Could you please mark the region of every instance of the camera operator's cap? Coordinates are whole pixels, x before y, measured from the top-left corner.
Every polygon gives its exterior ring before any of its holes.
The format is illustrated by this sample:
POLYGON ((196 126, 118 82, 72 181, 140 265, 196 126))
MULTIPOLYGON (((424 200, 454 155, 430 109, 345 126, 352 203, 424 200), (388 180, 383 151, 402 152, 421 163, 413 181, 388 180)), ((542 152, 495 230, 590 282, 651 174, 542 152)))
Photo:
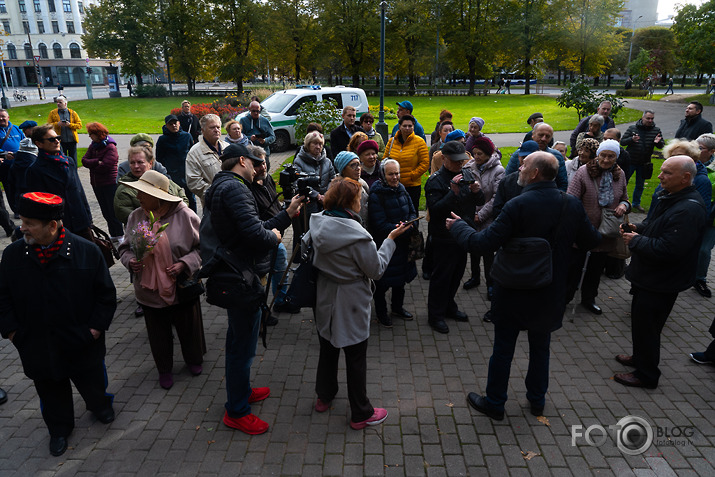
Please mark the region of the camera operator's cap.
POLYGON ((265 159, 254 155, 250 153, 248 149, 245 145, 241 144, 232 144, 225 148, 219 158, 222 162, 228 159, 242 156, 258 162, 265 162, 265 159))
POLYGON ((170 114, 165 117, 165 124, 168 124, 174 121, 179 121, 179 119, 176 115, 170 114))
POLYGON ((523 157, 528 155, 534 152, 539 151, 539 144, 532 140, 523 142, 517 152, 518 156, 523 157))
POLYGON ((63 218, 64 206, 63 199, 59 196, 44 192, 28 192, 20 196, 18 207, 18 212, 22 217, 43 220, 60 220, 63 218))
POLYGON ((413 106, 411 102, 406 100, 404 101, 395 103, 399 106, 410 111, 411 114, 413 110, 413 106))
POLYGON ((155 198, 169 202, 181 202, 182 199, 169 193, 170 180, 165 175, 153 170, 148 170, 136 181, 127 182, 123 181, 119 183, 136 190, 143 192, 155 198))
POLYGON ((457 141, 450 141, 445 143, 442 149, 442 154, 452 161, 457 162, 464 161, 470 159, 466 152, 465 146, 461 142, 457 141))
POLYGON ((527 120, 527 124, 530 124, 533 120, 541 118, 543 121, 543 114, 538 112, 537 112, 530 115, 527 120))
POLYGON ((349 163, 355 159, 359 159, 357 155, 353 152, 346 151, 342 151, 337 154, 333 162, 336 170, 339 175, 343 170, 349 163))
POLYGON ((37 122, 30 120, 26 121, 25 121, 17 127, 21 130, 23 130, 31 127, 35 127, 38 125, 37 122))

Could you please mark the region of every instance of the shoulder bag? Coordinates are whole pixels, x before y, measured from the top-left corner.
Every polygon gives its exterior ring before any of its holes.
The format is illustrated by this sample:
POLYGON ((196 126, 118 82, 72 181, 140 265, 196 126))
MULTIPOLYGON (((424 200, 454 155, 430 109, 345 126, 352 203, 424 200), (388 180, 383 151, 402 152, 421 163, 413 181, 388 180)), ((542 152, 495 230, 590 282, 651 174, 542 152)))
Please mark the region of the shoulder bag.
POLYGON ((285 298, 285 302, 295 306, 312 308, 316 306, 317 286, 317 280, 319 271, 313 264, 314 253, 312 240, 308 240, 306 252, 301 254, 301 261, 294 273, 285 298))
MULTIPOLYGON (((543 288, 551 284, 553 279, 552 242, 542 237, 519 237, 508 240, 496 253, 490 272, 491 277, 502 287, 520 290, 530 290, 543 288)), ((562 228, 564 215, 567 204, 566 194, 562 192, 562 208, 557 228, 553 236, 552 241, 558 236, 562 228)))

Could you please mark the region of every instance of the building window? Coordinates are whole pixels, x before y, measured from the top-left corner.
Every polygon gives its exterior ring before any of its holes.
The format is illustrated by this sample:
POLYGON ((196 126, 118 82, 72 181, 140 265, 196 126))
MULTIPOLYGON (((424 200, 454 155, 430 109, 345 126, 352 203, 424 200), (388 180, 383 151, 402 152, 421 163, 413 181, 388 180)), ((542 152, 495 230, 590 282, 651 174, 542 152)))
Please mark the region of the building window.
POLYGON ((60 32, 59 27, 58 21, 53 21, 51 22, 52 26, 52 29, 53 33, 58 33, 60 32))
POLYGON ((47 59, 49 58, 48 53, 47 46, 44 44, 40 44, 39 47, 40 57, 43 59, 47 59))
POLYGON ((5 5, 5 0, 0 0, 0 13, 7 13, 6 4, 5 5))
POLYGON ((81 51, 79 45, 75 43, 71 43, 73 44, 70 44, 70 52, 71 58, 81 58, 81 51))
POLYGON ((84 10, 83 3, 84 2, 80 1, 78 3, 78 9, 80 14, 84 14, 84 10))
POLYGON ((37 12, 41 12, 41 7, 40 0, 34 0, 34 11, 37 12))
POLYGON ((75 32, 74 22, 72 21, 67 21, 66 23, 67 29, 67 33, 74 34, 75 32))
POLYGON ((23 26, 23 29, 25 34, 31 33, 30 32, 29 21, 24 21, 22 22, 23 26))
POLYGON ((10 24, 8 20, 3 20, 2 23, 4 31, 9 35, 10 33, 11 35, 11 29, 10 24))
POLYGON ((63 58, 62 49, 60 45, 58 44, 54 44, 53 47, 54 58, 59 59, 63 58))
POLYGON ((34 55, 34 53, 32 48, 30 44, 26 44, 24 45, 25 57, 27 59, 33 59, 34 55))
POLYGON ((44 34, 45 32, 44 24, 43 21, 39 21, 37 22, 38 32, 40 34, 44 34))
POLYGON ((63 11, 66 12, 71 12, 71 5, 70 0, 63 0, 63 11))
POLYGON ((17 54, 16 49, 14 45, 11 44, 7 46, 9 59, 14 60, 12 59, 17 59, 17 54))
POLYGON ((18 0, 19 10, 22 13, 26 13, 26 9, 25 2, 24 0, 18 0))
POLYGON ((56 12, 54 0, 48 0, 48 4, 49 12, 56 12))

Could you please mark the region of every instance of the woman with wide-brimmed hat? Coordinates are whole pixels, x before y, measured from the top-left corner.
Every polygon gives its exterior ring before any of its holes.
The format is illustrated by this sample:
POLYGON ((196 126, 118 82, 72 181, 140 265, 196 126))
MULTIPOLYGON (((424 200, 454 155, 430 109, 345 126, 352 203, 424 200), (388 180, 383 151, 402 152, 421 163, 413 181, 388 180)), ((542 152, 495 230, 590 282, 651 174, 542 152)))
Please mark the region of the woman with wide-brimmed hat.
POLYGON ((155 171, 148 170, 136 182, 122 182, 126 186, 136 190, 141 207, 132 212, 128 218, 124 240, 119 249, 123 265, 134 274, 134 287, 137 300, 143 308, 152 354, 159 372, 159 384, 167 390, 173 385, 173 347, 172 324, 180 341, 183 357, 192 375, 201 375, 203 358, 206 349, 200 303, 200 295, 185 297, 178 294, 177 284, 194 275, 201 265, 199 253, 199 231, 200 219, 180 198, 169 193, 169 178, 155 171))

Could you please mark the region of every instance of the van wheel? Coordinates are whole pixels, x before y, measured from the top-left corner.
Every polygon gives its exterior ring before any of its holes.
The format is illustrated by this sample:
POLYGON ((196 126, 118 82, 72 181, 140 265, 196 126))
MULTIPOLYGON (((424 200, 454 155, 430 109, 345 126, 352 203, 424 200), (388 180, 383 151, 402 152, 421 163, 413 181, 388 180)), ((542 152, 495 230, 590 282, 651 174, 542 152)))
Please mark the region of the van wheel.
POLYGON ((275 131, 276 139, 274 143, 271 147, 272 152, 282 152, 288 149, 290 145, 290 136, 286 131, 282 130, 277 130, 279 131, 275 131))

